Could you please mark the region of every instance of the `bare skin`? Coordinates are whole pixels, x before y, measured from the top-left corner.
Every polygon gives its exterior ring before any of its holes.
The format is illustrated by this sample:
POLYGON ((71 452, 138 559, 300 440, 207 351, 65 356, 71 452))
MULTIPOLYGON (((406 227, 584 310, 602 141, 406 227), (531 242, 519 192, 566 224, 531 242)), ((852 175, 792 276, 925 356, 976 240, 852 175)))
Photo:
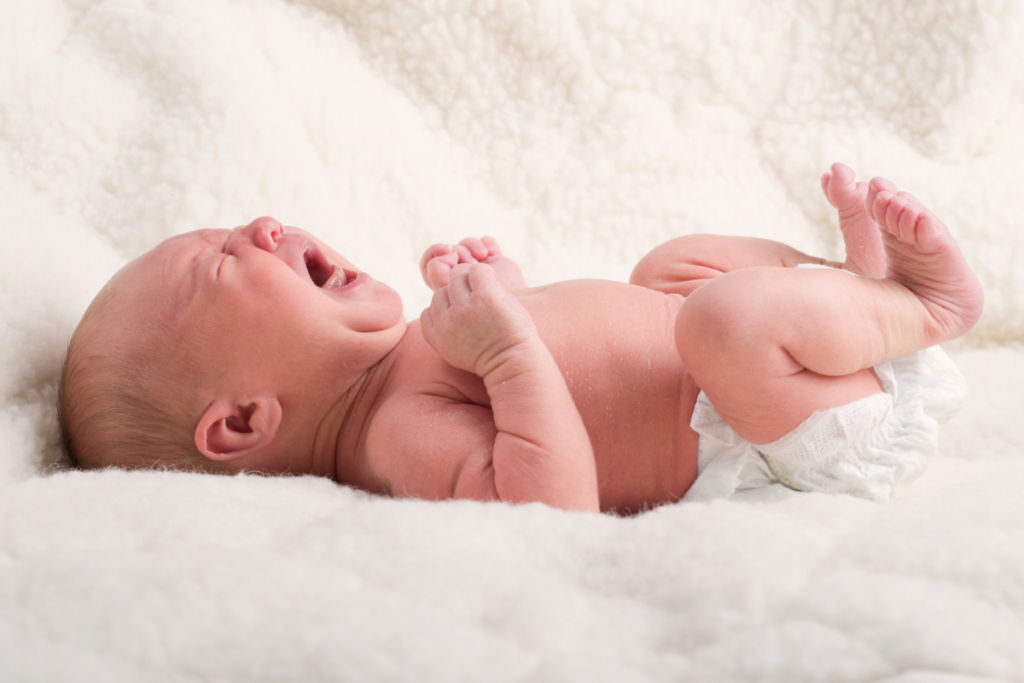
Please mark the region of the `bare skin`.
POLYGON ((842 267, 856 274, 873 278, 885 277, 887 259, 878 225, 869 213, 869 207, 873 204, 878 191, 896 192, 895 186, 885 179, 875 178, 869 183, 857 182, 851 168, 838 163, 821 177, 822 188, 827 199, 838 212, 840 228, 844 241, 846 259, 842 267))
MULTIPOLYGON (((703 389, 727 423, 752 444, 775 442, 816 411, 849 403, 881 390, 873 365, 962 335, 975 324, 983 307, 982 289, 947 228, 915 199, 883 179, 857 184, 850 169, 838 163, 821 179, 827 198, 840 209, 841 228, 849 253, 844 268, 865 277, 854 278, 828 269, 797 270, 787 266, 823 262, 779 244, 754 240, 718 240, 708 237, 679 238, 659 247, 639 263, 630 281, 667 294, 672 306, 679 301, 674 337, 683 367, 665 366, 681 388, 678 416, 675 447, 661 449, 660 457, 694 472, 695 448, 686 428, 692 408, 693 382, 703 389), (883 277, 881 256, 888 262, 883 277)), ((571 401, 537 402, 527 388, 519 391, 530 396, 516 414, 522 423, 502 423, 492 384, 508 382, 504 375, 491 376, 493 365, 516 362, 540 374, 542 366, 530 344, 538 335, 527 326, 517 303, 529 306, 529 297, 498 296, 497 280, 476 266, 460 274, 455 265, 445 290, 443 276, 431 258, 443 247, 435 247, 425 255, 424 278, 438 293, 422 320, 427 341, 448 362, 483 378, 491 397, 499 439, 507 434, 535 445, 539 435, 557 435, 567 442, 550 451, 586 460, 584 435, 564 427, 578 413, 571 401)), ((650 419, 623 427, 643 452, 658 452, 648 440, 650 419)), ((628 325, 637 337, 656 332, 664 319, 655 315, 628 325)), ((584 420, 593 444, 610 427, 594 418, 584 420)), ((588 318, 615 301, 607 294, 585 308, 588 318)), ((629 366, 642 365, 643 354, 634 350, 620 361, 629 366)), ((594 450, 599 469, 604 457, 623 459, 625 453, 605 454, 594 450)), ((560 308, 557 315, 570 318, 577 307, 560 308)), ((645 403, 645 412, 656 412, 657 400, 645 403)), ((614 313, 620 325, 627 319, 627 310, 614 313)), ((490 247, 484 260, 498 258, 490 247)), ((599 485, 599 500, 610 500, 599 485)), ((558 475, 545 470, 546 483, 558 475)), ((620 396, 630 384, 616 386, 620 396)), ((496 442, 494 463, 497 468, 499 447, 496 442)), ((557 345, 545 336, 548 348, 557 345)))
MULTIPOLYGON (((880 179, 856 184, 851 169, 836 164, 821 180, 826 196, 838 210, 848 257, 842 267, 865 277, 852 277, 835 269, 793 269, 797 264, 826 262, 768 240, 692 235, 659 246, 639 262, 629 282, 573 281, 532 288, 490 237, 430 247, 420 263, 421 273, 436 295, 420 320, 407 324, 395 312, 394 292, 357 273, 358 269, 306 234, 265 218, 225 235, 203 234, 204 245, 175 245, 201 264, 221 253, 234 258, 218 286, 189 292, 192 314, 173 318, 178 330, 204 330, 189 361, 202 377, 196 446, 203 455, 236 468, 278 472, 314 471, 367 490, 397 496, 538 502, 566 509, 632 512, 681 498, 697 476, 697 436, 688 426, 697 394, 702 388, 729 425, 753 444, 775 441, 815 412, 881 391, 872 365, 963 335, 982 313, 982 290, 948 230, 915 199, 880 179), (313 245, 346 268, 340 288, 304 272, 301 255, 313 245), (309 310, 290 325, 281 325, 258 306, 263 297, 275 297, 274 311, 309 310), (235 337, 243 338, 253 357, 273 346, 263 362, 237 357, 235 337), (320 381, 325 367, 336 367, 335 382, 320 381), (204 300, 224 313, 205 318, 204 300)), ((128 270, 138 291, 149 269, 128 270)))

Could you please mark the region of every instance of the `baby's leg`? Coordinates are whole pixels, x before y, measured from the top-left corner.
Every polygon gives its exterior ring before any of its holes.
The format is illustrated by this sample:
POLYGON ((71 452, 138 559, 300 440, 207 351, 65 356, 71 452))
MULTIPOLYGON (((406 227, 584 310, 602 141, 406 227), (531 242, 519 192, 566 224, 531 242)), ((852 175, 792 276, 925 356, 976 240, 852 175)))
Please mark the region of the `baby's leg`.
POLYGON ((687 296, 700 286, 725 273, 744 268, 761 266, 788 267, 809 263, 839 267, 859 275, 880 278, 886 274, 886 255, 878 225, 867 210, 879 192, 895 193, 895 186, 887 180, 876 178, 869 183, 856 182, 853 170, 841 163, 836 163, 822 176, 821 183, 827 199, 837 209, 846 255, 845 263, 828 262, 781 243, 765 239, 699 234, 678 237, 661 244, 642 258, 631 274, 630 283, 665 292, 687 296))
POLYGON ((836 163, 821 177, 821 185, 827 199, 838 212, 840 230, 844 240, 846 258, 843 268, 853 273, 870 277, 884 277, 886 270, 886 256, 878 225, 871 216, 869 207, 879 191, 895 192, 895 185, 885 179, 875 178, 870 183, 856 182, 854 170, 841 163, 836 163))
POLYGON ((978 319, 982 306, 982 289, 946 227, 912 197, 883 190, 869 196, 868 214, 880 225, 889 266, 885 279, 873 279, 828 269, 751 268, 728 273, 706 284, 686 299, 677 317, 676 340, 683 361, 725 421, 742 437, 756 444, 773 442, 796 427, 813 412, 848 403, 881 390, 871 366, 964 334, 978 319))
MULTIPOLYGON (((631 274, 630 283, 670 294, 689 295, 699 287, 725 273, 744 268, 763 266, 784 268, 806 263, 827 264, 823 259, 810 256, 782 243, 760 238, 697 234, 678 237, 660 245, 643 257, 631 274)), ((840 266, 836 263, 827 265, 840 266)))

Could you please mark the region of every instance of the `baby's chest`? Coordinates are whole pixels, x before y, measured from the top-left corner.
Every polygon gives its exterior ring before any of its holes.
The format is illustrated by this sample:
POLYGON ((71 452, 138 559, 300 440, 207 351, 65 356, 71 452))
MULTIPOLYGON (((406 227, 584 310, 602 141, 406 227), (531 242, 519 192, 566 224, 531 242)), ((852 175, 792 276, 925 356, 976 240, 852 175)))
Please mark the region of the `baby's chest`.
POLYGON ((497 431, 485 387, 479 378, 450 366, 422 339, 418 324, 413 322, 403 340, 402 357, 395 365, 389 378, 390 388, 383 396, 369 426, 364 453, 379 489, 397 497, 408 496, 431 500, 461 497, 489 500, 485 474, 488 468, 497 431))

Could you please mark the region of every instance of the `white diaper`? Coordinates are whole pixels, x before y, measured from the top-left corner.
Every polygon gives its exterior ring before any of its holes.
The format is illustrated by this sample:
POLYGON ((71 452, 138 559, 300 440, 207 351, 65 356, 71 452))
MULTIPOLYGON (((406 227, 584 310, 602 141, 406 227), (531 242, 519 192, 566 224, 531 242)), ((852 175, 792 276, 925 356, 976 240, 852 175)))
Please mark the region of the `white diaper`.
POLYGON ((723 421, 702 390, 699 394, 690 424, 699 435, 697 480, 682 500, 701 501, 726 498, 739 491, 781 483, 795 490, 850 494, 879 501, 889 500, 903 481, 921 472, 937 452, 937 426, 957 413, 968 390, 963 376, 941 348, 933 347, 874 367, 885 391, 848 404, 813 414, 794 430, 775 442, 757 447, 741 438, 723 421))

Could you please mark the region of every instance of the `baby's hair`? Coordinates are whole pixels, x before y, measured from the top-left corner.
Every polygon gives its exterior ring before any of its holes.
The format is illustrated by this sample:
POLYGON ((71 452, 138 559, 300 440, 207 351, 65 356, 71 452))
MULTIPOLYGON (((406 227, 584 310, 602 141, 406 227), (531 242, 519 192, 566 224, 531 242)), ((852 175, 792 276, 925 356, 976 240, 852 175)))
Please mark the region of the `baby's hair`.
POLYGON ((198 418, 180 379, 172 376, 169 361, 175 353, 165 354, 153 345, 152 335, 137 335, 136 343, 118 348, 110 344, 90 344, 104 325, 119 324, 115 316, 104 315, 112 297, 109 285, 92 302, 71 339, 63 365, 58 393, 58 417, 61 439, 72 462, 80 468, 87 469, 115 466, 131 469, 146 468, 164 468, 218 471, 216 464, 203 457, 194 444, 194 428, 198 418))

